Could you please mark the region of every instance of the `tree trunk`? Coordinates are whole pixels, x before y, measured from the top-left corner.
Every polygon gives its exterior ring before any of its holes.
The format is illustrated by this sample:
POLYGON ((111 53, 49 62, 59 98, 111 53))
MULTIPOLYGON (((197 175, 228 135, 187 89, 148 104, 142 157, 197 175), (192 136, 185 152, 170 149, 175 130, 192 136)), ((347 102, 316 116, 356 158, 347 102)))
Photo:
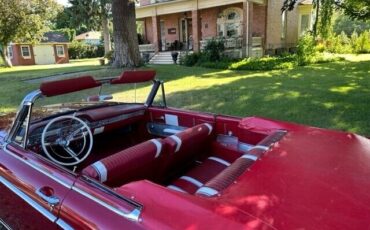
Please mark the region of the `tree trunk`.
POLYGON ((111 40, 109 30, 109 21, 106 15, 103 15, 102 18, 102 24, 104 40, 104 49, 105 55, 109 53, 111 50, 111 40))
POLYGON ((4 64, 5 64, 6 67, 12 67, 12 64, 9 58, 8 57, 7 52, 7 48, 6 44, 4 47, 4 45, 0 45, 1 49, 0 47, 0 54, 4 64))
POLYGON ((313 36, 315 40, 316 40, 318 28, 319 17, 320 15, 319 16, 320 10, 320 1, 322 0, 316 0, 316 14, 315 21, 313 27, 313 36))
POLYGON ((113 0, 112 8, 113 18, 114 39, 115 51, 114 55, 115 59, 113 63, 113 67, 130 67, 128 68, 137 67, 140 65, 140 55, 139 51, 138 38, 136 30, 135 2, 128 0, 113 0))

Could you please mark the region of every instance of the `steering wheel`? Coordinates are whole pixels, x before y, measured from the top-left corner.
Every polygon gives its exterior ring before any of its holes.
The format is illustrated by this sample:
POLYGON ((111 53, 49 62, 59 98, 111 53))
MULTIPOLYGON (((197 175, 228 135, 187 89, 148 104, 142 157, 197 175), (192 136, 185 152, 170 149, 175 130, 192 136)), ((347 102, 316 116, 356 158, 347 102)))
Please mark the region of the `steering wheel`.
POLYGON ((53 161, 58 164, 66 166, 73 166, 78 164, 85 160, 90 154, 92 149, 93 143, 93 136, 91 131, 88 125, 82 120, 76 117, 72 116, 62 116, 54 119, 49 122, 44 129, 42 133, 41 140, 42 147, 45 154, 53 161))

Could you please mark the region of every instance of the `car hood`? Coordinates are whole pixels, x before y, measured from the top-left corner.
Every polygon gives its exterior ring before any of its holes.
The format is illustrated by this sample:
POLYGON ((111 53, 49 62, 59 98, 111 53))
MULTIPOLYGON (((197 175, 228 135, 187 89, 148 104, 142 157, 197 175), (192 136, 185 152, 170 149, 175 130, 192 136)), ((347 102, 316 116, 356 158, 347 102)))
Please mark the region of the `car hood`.
MULTIPOLYGON (((235 183, 221 193, 219 197, 207 199, 185 194, 175 194, 181 198, 174 199, 172 194, 177 193, 161 189, 145 182, 136 182, 122 187, 124 191, 136 196, 138 201, 142 202, 146 208, 145 215, 152 216, 162 206, 167 213, 178 211, 189 214, 188 219, 181 221, 188 224, 183 226, 208 226, 215 215, 219 217, 215 229, 230 226, 230 221, 245 229, 367 229, 370 223, 370 140, 359 135, 310 127, 267 119, 254 117, 243 119, 240 124, 243 129, 254 131, 267 132, 278 129, 288 130, 287 135, 270 149, 247 171, 237 179, 235 183), (189 202, 197 206, 192 212, 186 206, 189 202)), ((157 222, 163 217, 157 216, 157 222)))

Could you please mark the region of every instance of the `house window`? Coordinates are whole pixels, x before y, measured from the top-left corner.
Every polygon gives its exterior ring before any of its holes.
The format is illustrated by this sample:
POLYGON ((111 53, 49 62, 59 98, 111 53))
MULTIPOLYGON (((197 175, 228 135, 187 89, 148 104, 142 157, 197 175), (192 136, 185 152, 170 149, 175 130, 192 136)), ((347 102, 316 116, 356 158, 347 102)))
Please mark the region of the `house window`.
POLYGON ((26 59, 30 59, 31 57, 31 55, 30 46, 26 45, 28 46, 21 46, 21 53, 23 58, 26 59))
POLYGON ((232 37, 238 37, 242 35, 242 10, 238 8, 234 7, 232 8, 226 9, 219 17, 217 21, 217 32, 218 36, 223 37, 231 38, 232 37))
POLYGON ((285 11, 282 13, 281 24, 281 39, 285 39, 286 38, 287 24, 287 11, 285 11))
POLYGON ((310 15, 308 14, 303 14, 305 15, 301 15, 300 31, 300 35, 302 35, 310 29, 310 15))
POLYGON ((7 51, 8 55, 8 56, 11 60, 13 57, 13 50, 12 46, 8 46, 7 49, 8 53, 7 51))
POLYGON ((57 45, 56 48, 57 56, 60 57, 65 57, 64 46, 62 45, 57 45))

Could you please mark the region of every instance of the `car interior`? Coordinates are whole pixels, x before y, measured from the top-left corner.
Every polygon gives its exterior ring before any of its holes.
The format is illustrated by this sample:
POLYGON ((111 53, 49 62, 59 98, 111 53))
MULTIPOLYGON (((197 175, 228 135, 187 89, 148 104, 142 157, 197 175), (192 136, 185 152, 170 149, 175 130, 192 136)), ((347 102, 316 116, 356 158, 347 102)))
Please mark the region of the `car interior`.
MULTIPOLYGON (((29 135, 27 143, 27 148, 57 163, 81 160, 76 164, 72 163, 60 164, 80 175, 97 181, 111 188, 117 188, 134 181, 143 180, 148 180, 174 191, 194 195, 209 197, 215 196, 228 187, 270 148, 286 134, 285 130, 251 131, 244 126, 244 119, 235 117, 189 111, 162 106, 133 103, 121 103, 108 106, 79 110, 61 117, 51 117, 31 124, 28 131, 29 135), (83 150, 71 150, 72 146, 64 137, 77 135, 81 130, 82 135, 73 140, 77 148, 88 149, 89 153, 83 157, 83 150), (55 141, 59 147, 48 144, 50 136, 58 136, 55 141), (72 159, 67 159, 64 154, 59 154, 61 146, 65 148, 72 159)), ((58 82, 42 84, 44 95, 59 94, 58 82)), ((80 79, 80 87, 96 87, 100 85, 89 78, 85 81, 80 79)), ((152 79, 156 74, 149 71, 140 71, 143 82, 152 79)), ((133 82, 127 70, 125 84, 133 82)), ((120 79, 110 80, 119 84, 120 79)), ((69 88, 66 91, 72 91, 77 89, 69 88)))

